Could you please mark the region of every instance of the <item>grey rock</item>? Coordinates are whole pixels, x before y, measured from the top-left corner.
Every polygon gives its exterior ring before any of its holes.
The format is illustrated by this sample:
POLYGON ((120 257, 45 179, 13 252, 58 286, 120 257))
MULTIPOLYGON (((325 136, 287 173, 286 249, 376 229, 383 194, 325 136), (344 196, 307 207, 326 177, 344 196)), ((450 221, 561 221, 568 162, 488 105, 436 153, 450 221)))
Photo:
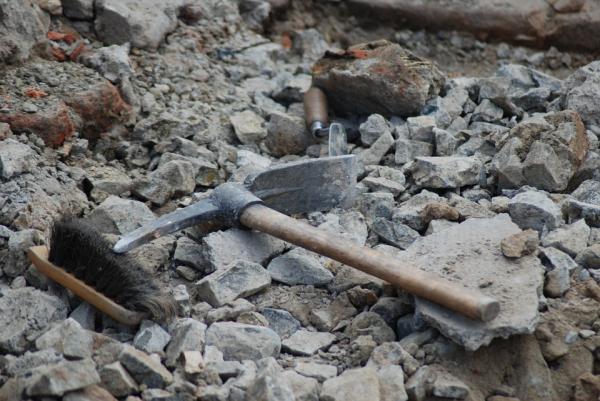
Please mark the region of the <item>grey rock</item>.
POLYGON ((386 133, 390 133, 391 135, 391 130, 390 126, 384 117, 378 114, 371 114, 366 121, 359 126, 359 130, 361 138, 361 142, 365 145, 371 146, 378 138, 386 133))
POLYGON ((438 397, 461 400, 467 398, 470 391, 469 387, 460 380, 442 368, 435 366, 434 371, 435 378, 431 386, 431 394, 438 397))
POLYGON ((428 222, 423 217, 423 211, 427 204, 434 202, 445 202, 445 199, 434 193, 423 189, 420 193, 411 197, 410 199, 403 203, 397 208, 393 210, 392 221, 405 224, 417 231, 424 231, 428 222))
POLYGON ((410 400, 419 401, 425 401, 427 396, 430 392, 431 382, 435 379, 435 374, 430 366, 422 366, 408 379, 405 385, 405 389, 410 400))
POLYGON ((291 370, 286 370, 281 375, 282 380, 287 383, 293 394, 295 401, 319 401, 319 384, 316 379, 304 376, 291 370))
POLYGON ((295 399, 294 393, 288 384, 282 377, 280 372, 273 374, 269 374, 269 372, 265 372, 258 375, 254 382, 249 387, 246 392, 246 400, 251 401, 294 401, 295 399))
POLYGON ((406 119, 408 131, 410 139, 417 141, 425 142, 433 144, 434 142, 434 134, 433 130, 436 126, 436 122, 434 116, 419 116, 415 117, 410 117, 406 119))
MULTIPOLYGON (((111 82, 120 86, 127 102, 131 102, 132 99, 128 99, 126 94, 127 90, 122 90, 131 84, 130 79, 134 72, 129 57, 130 45, 127 43, 122 45, 118 45, 106 46, 98 49, 93 52, 85 53, 81 61, 87 66, 96 70, 103 76, 111 82)), ((70 0, 74 3, 83 3, 90 0, 70 0)))
POLYGON ((65 360, 63 356, 54 349, 47 349, 45 350, 32 352, 27 350, 24 354, 17 356, 7 354, 3 356, 3 370, 6 375, 14 377, 23 376, 33 371, 40 366, 57 364, 65 360))
POLYGON ((126 346, 119 356, 119 361, 139 384, 144 384, 151 388, 163 388, 173 382, 173 376, 161 363, 145 353, 130 346, 126 346))
POLYGON ((410 334, 406 336, 399 341, 400 345, 405 349, 417 348, 425 344, 430 342, 436 337, 437 333, 434 329, 430 328, 422 331, 417 331, 410 334))
POLYGON ((103 166, 96 168, 87 170, 84 180, 84 184, 91 187, 90 196, 95 202, 102 202, 111 195, 119 196, 120 195, 125 194, 131 190, 133 182, 125 172, 116 168, 108 166, 103 166))
POLYGON ((196 270, 204 271, 204 266, 203 247, 195 241, 187 237, 182 237, 177 240, 177 243, 173 257, 174 260, 186 266, 190 266, 196 270))
POLYGON ((309 356, 314 354, 318 351, 328 348, 336 339, 334 334, 322 332, 313 332, 305 330, 298 330, 288 338, 282 341, 282 350, 291 354, 309 356))
POLYGON ((94 17, 94 0, 62 0, 62 6, 64 15, 69 18, 81 20, 92 20, 94 17))
POLYGON ((250 110, 245 110, 245 111, 233 114, 230 118, 230 120, 237 138, 243 144, 247 144, 258 143, 268 135, 265 126, 265 120, 260 116, 250 110))
POLYGON ((505 238, 500 242, 503 255, 510 258, 518 258, 527 255, 529 255, 537 251, 539 243, 539 234, 534 230, 528 229, 519 233, 518 233, 505 238))
POLYGON ((35 245, 40 245, 44 243, 44 236, 40 231, 33 229, 25 229, 11 234, 8 240, 8 249, 7 258, 1 263, 4 265, 3 270, 4 274, 10 277, 16 277, 22 275, 30 265, 29 261, 26 254, 28 248, 35 245))
POLYGON ((292 49, 296 53, 302 55, 303 59, 310 62, 314 62, 321 57, 329 48, 328 44, 321 33, 317 29, 312 28, 298 31, 294 31, 292 49))
POLYGON ((138 331, 133 340, 133 344, 136 348, 149 354, 162 352, 165 346, 169 343, 171 336, 159 325, 154 322, 146 320, 143 320, 138 331))
POLYGON ((162 154, 159 164, 159 167, 172 161, 183 161, 191 163, 194 171, 195 181, 197 185, 206 186, 214 186, 220 183, 221 178, 218 166, 213 162, 206 160, 202 157, 196 157, 186 156, 174 153, 167 152, 162 154))
POLYGON ((28 146, 13 139, 9 138, 3 140, 0 149, 0 178, 9 179, 13 177, 24 173, 31 172, 37 163, 38 157, 36 152, 28 146))
POLYGON ((55 326, 36 339, 35 343, 38 350, 52 348, 69 358, 78 359, 90 358, 92 356, 93 340, 91 333, 85 330, 73 319, 68 319, 55 326))
POLYGON ((385 218, 377 217, 373 222, 371 230, 379 236, 382 241, 386 243, 402 249, 408 248, 416 239, 420 237, 419 233, 403 223, 396 223, 385 218))
POLYGON ((134 0, 119 1, 115 0, 97 0, 95 4, 96 17, 95 22, 95 31, 101 40, 109 44, 123 44, 127 42, 131 43, 134 47, 152 49, 156 49, 161 43, 166 34, 174 30, 177 24, 175 4, 154 0, 141 4, 134 0))
POLYGON ((379 164, 381 160, 388 152, 394 144, 394 138, 390 132, 385 132, 367 149, 361 152, 358 156, 358 161, 364 165, 375 165, 379 164))
MULTIPOLYGON (((205 318, 206 323, 210 324, 216 321, 231 321, 237 319, 241 314, 249 312, 253 312, 255 308, 254 304, 242 298, 239 298, 234 301, 222 307, 209 310, 205 318)), ((209 303, 205 303, 206 305, 210 307, 209 303)), ((197 305, 201 305, 201 303, 197 305)))
POLYGON ((378 177, 368 176, 361 181, 361 184, 365 185, 370 190, 374 192, 390 192, 394 197, 399 195, 400 193, 404 192, 405 188, 403 185, 384 177, 378 177))
POLYGON ((416 157, 427 156, 433 156, 434 147, 431 143, 400 138, 395 143, 395 149, 394 162, 398 165, 402 165, 413 161, 416 157))
POLYGON ((343 372, 340 376, 326 380, 323 384, 320 395, 320 400, 325 401, 361 401, 366 400, 377 401, 381 400, 378 375, 376 370, 369 367, 364 368, 350 369, 343 372))
POLYGON ((203 278, 195 284, 196 294, 200 299, 209 303, 214 307, 219 307, 240 297, 245 297, 256 293, 268 287, 271 283, 271 276, 262 266, 257 263, 238 260, 223 269, 218 270, 203 278))
POLYGON ((389 219, 391 216, 393 207, 395 203, 393 194, 386 192, 373 192, 371 193, 367 193, 361 194, 357 200, 357 206, 360 211, 365 217, 368 223, 372 224, 377 218, 384 218, 389 219))
POLYGON ((425 235, 429 235, 443 230, 449 228, 458 224, 458 222, 456 222, 445 220, 432 220, 427 227, 427 230, 425 231, 425 235))
MULTIPOLYGON (((358 313, 357 309, 351 304, 347 293, 342 293, 335 298, 327 307, 313 310, 310 311, 310 321, 315 327, 321 331, 330 331, 336 327, 341 321, 350 318, 358 313)), ((338 283, 339 286, 345 289, 353 287, 353 280, 348 280, 350 283, 338 283)))
POLYGON ((600 62, 596 61, 580 68, 565 80, 564 85, 564 93, 562 100, 566 108, 574 110, 580 114, 586 125, 594 124, 595 125, 600 125, 600 119, 596 112, 600 106, 600 99, 598 90, 600 83, 600 62))
POLYGON ((586 225, 584 218, 576 222, 550 232, 542 238, 542 245, 546 247, 553 247, 563 251, 573 257, 586 248, 590 234, 590 228, 586 225))
POLYGON ((184 318, 178 320, 171 325, 170 330, 171 340, 167 346, 166 353, 165 364, 169 367, 173 367, 184 351, 201 351, 204 347, 206 336, 206 325, 203 323, 191 318, 184 318))
POLYGON ((259 311, 268 321, 269 325, 268 327, 275 331, 283 340, 301 328, 301 323, 287 311, 280 309, 268 308, 264 308, 259 311))
POLYGON ((548 196, 541 192, 529 190, 518 194, 511 199, 509 203, 509 213, 511 218, 520 228, 525 229, 530 228, 542 233, 556 229, 561 223, 562 219, 561 210, 548 196))
POLYGON ((371 367, 379 370, 387 366, 400 365, 405 373, 409 376, 413 375, 418 370, 420 366, 419 362, 412 357, 398 342, 387 342, 378 346, 373 350, 367 363, 367 367, 371 367))
POLYGON ((541 141, 535 141, 531 146, 527 155, 523 163, 523 175, 527 182, 539 188, 547 190, 559 190, 565 187, 572 174, 570 166, 556 154, 555 150, 548 144, 541 141))
POLYGON ((501 310, 499 316, 490 322, 477 322, 449 312, 445 309, 422 299, 416 299, 416 310, 431 325, 443 334, 469 350, 474 350, 491 342, 493 338, 533 332, 538 320, 538 295, 543 283, 543 268, 538 258, 532 255, 516 259, 510 259, 503 257, 499 244, 504 237, 520 232, 518 228, 505 213, 492 218, 470 219, 456 226, 422 238, 414 243, 408 250, 397 255, 400 260, 405 260, 452 281, 460 280, 461 285, 476 289, 501 301, 501 310), (454 263, 459 250, 461 255, 461 264, 454 263), (451 273, 446 270, 451 265, 451 273))
POLYGON ((98 371, 101 379, 101 385, 111 393, 114 397, 125 397, 137 391, 138 387, 136 382, 119 362, 114 362, 104 366, 98 371))
MULTIPOLYGON (((459 141, 456 136, 449 132, 438 128, 434 128, 435 148, 436 156, 452 156, 459 144, 459 141)), ((397 142, 396 147, 396 155, 399 151, 397 142)), ((421 156, 431 156, 431 154, 418 155, 421 156)))
POLYGON ((189 317, 191 313, 191 305, 190 300, 191 298, 186 286, 183 284, 175 286, 172 290, 172 295, 174 300, 177 305, 178 309, 178 315, 184 317, 189 317))
POLYGON ((38 369, 35 375, 27 384, 26 393, 30 396, 61 396, 67 392, 80 389, 100 382, 100 378, 96 370, 95 363, 90 359, 84 359, 79 361, 64 361, 52 366, 48 366, 38 369))
POLYGON ((156 388, 150 388, 145 390, 141 394, 143 401, 177 401, 182 398, 180 396, 169 391, 164 390, 156 388))
POLYGON ((567 254, 557 249, 552 247, 546 248, 541 248, 541 257, 544 264, 552 269, 557 268, 565 269, 570 272, 571 272, 578 267, 577 263, 567 254))
POLYGON ((4 291, 0 301, 0 351, 7 353, 23 353, 29 346, 29 342, 40 335, 52 322, 64 320, 67 316, 67 306, 63 301, 56 297, 30 287, 4 291))
POLYGON ((300 248, 295 248, 285 254, 277 257, 269 263, 267 270, 273 280, 289 285, 325 285, 332 281, 333 275, 331 272, 322 266, 317 256, 300 248))
POLYGON ((497 122, 502 119, 504 113, 502 109, 493 103, 488 99, 483 99, 482 101, 475 109, 472 116, 472 121, 497 122))
POLYGON ((356 338, 360 336, 365 336, 370 335, 377 344, 381 344, 385 342, 394 341, 396 337, 394 330, 388 326, 384 319, 379 314, 372 312, 362 312, 353 318, 351 322, 346 329, 346 334, 351 338, 356 338))
POLYGON ((157 218, 152 212, 144 203, 137 201, 124 199, 114 196, 110 196, 91 212, 88 217, 88 221, 95 226, 97 230, 103 233, 118 234, 125 234, 138 228, 144 224, 157 218))
POLYGON ((144 199, 149 200, 157 205, 162 205, 167 202, 171 198, 190 194, 194 191, 195 185, 195 178, 196 176, 194 167, 191 162, 180 160, 174 160, 161 165, 154 171, 150 173, 146 179, 136 180, 133 187, 132 192, 144 199))
POLYGON ((0 61, 4 63, 15 63, 19 61, 23 61, 29 58, 32 48, 39 42, 44 40, 49 27, 50 20, 40 9, 35 2, 29 1, 15 2, 11 0, 1 0, 0 7, 3 11, 2 26, 0 30, 0 48, 3 52, 0 56, 0 61))
POLYGON ((580 218, 584 218, 587 224, 593 227, 600 227, 600 196, 598 195, 600 190, 600 181, 596 180, 586 180, 579 185, 575 191, 571 193, 572 198, 568 198, 564 204, 563 209, 569 217, 570 220, 575 220, 580 218))
POLYGON ((304 122, 301 118, 288 115, 284 113, 275 112, 270 115, 270 119, 267 125, 267 130, 266 145, 270 153, 274 156, 279 157, 290 154, 297 154, 302 152, 308 147, 312 140, 306 129, 304 122))
POLYGON ((370 309, 370 311, 379 314, 385 321, 390 327, 394 327, 397 319, 402 316, 408 313, 412 310, 412 306, 408 304, 403 300, 399 298, 395 297, 380 297, 377 301, 370 309))
POLYGON ((304 376, 316 379, 319 382, 323 382, 326 380, 337 376, 337 367, 332 365, 312 362, 297 362, 295 367, 295 371, 300 374, 304 376))
POLYGON ((400 366, 393 365, 389 365, 382 368, 378 371, 378 376, 379 378, 381 401, 407 401, 408 399, 404 385, 404 372, 400 366))
POLYGON ((204 257, 208 264, 209 268, 206 272, 211 272, 225 267, 237 260, 242 260, 262 264, 285 249, 285 243, 281 240, 275 238, 266 234, 238 229, 228 229, 230 230, 214 232, 204 237, 202 241, 204 249, 204 257))
POLYGON ((256 360, 267 357, 278 357, 281 347, 281 341, 278 335, 273 330, 263 327, 231 322, 219 322, 213 324, 208 328, 206 338, 206 345, 216 346, 223 354, 224 360, 236 360, 241 361, 249 359, 256 360))
POLYGON ((583 250, 576 258, 576 261, 581 264, 587 268, 592 269, 600 269, 600 244, 594 244, 583 250))
POLYGON ((569 270, 563 265, 559 265, 552 270, 546 273, 546 279, 544 287, 544 294, 549 297, 555 298, 560 297, 570 288, 570 279, 569 270))
POLYGON ((413 178, 418 186, 430 188, 459 188, 464 186, 477 184, 480 180, 483 170, 483 166, 480 160, 472 157, 417 157, 411 168, 413 178))

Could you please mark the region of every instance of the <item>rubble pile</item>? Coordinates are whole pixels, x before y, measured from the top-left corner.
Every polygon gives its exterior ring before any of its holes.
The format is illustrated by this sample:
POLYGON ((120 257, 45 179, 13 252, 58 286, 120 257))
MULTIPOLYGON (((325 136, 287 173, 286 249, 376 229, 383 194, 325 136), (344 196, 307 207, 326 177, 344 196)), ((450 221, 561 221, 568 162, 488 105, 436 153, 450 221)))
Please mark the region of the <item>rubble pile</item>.
POLYGON ((372 401, 478 400, 493 401, 596 400, 600 393, 600 62, 589 55, 481 42, 466 34, 395 31, 384 40, 369 41, 371 33, 348 23, 347 41, 319 26, 319 8, 299 19, 300 2, 241 0, 118 1, 114 0, 0 0, 0 400, 35 400, 372 401), (177 301, 178 317, 168 325, 146 320, 137 327, 126 327, 110 319, 39 273, 26 257, 28 247, 47 244, 52 220, 65 215, 86 217, 112 244, 121 236, 166 213, 205 198, 219 183, 242 182, 250 175, 282 163, 327 155, 327 143, 310 135, 304 122, 303 93, 314 84, 326 92, 336 121, 344 125, 350 139, 347 151, 358 156, 359 174, 354 207, 294 216, 348 242, 369 247, 501 301, 501 315, 489 322, 472 321, 394 287, 377 278, 265 234, 238 228, 209 231, 198 225, 160 238, 129 252, 177 301), (435 40, 473 67, 492 50, 492 74, 449 74, 435 40))

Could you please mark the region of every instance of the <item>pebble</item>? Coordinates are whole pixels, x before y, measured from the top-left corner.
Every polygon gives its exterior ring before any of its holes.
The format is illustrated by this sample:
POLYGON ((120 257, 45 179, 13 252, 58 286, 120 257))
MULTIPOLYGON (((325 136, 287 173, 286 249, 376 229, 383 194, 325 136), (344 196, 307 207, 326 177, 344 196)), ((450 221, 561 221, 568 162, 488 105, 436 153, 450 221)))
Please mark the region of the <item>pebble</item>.
POLYGON ((102 386, 108 390, 114 397, 125 397, 133 393, 137 392, 138 388, 137 383, 119 362, 117 361, 102 367, 99 371, 102 386))
POLYGON ((541 192, 529 190, 518 194, 511 199, 509 203, 509 213, 512 220, 522 229, 533 229, 537 231, 541 234, 545 232, 553 230, 561 224, 562 220, 561 210, 548 196, 541 192))
POLYGON ((143 320, 138 331, 133 340, 133 345, 137 348, 149 354, 162 352, 165 346, 169 343, 171 336, 159 325, 154 322, 146 320, 143 320))
POLYGON ((273 280, 289 285, 308 285, 321 286, 330 283, 333 279, 333 275, 330 271, 323 267, 316 255, 301 248, 295 248, 285 254, 274 258, 268 265, 267 270, 273 280))
POLYGON ((322 383, 327 380, 336 376, 337 376, 337 367, 331 365, 312 362, 297 362, 295 367, 295 371, 300 374, 307 377, 313 378, 322 383))
POLYGON ((151 388, 163 388, 173 382, 173 375, 158 361, 147 354, 130 346, 126 346, 123 350, 119 357, 119 361, 139 384, 144 384, 151 388))
POLYGON ((183 318, 172 323, 169 329, 171 339, 166 348, 166 352, 165 364, 170 367, 175 366, 179 358, 183 352, 187 351, 202 350, 205 344, 206 332, 206 325, 203 323, 191 318, 183 318))
POLYGON ((272 329, 283 339, 288 337, 301 328, 301 323, 287 311, 282 309, 264 308, 259 311, 268 320, 268 326, 272 329))
POLYGON ((217 347, 223 354, 224 360, 256 360, 267 357, 278 357, 281 347, 281 341, 279 336, 271 329, 264 327, 231 322, 218 322, 211 324, 206 333, 206 345, 217 347))
POLYGON ((320 399, 323 401, 362 401, 366 400, 377 401, 381 400, 379 385, 379 378, 376 370, 372 368, 366 367, 364 368, 350 369, 345 371, 339 376, 329 379, 324 382, 321 390, 320 399))
POLYGON ((534 230, 529 229, 510 236, 502 240, 501 245, 502 252, 506 257, 513 258, 519 258, 523 256, 529 255, 535 252, 539 244, 539 240, 538 233, 534 230))
POLYGON ((290 337, 282 341, 282 350, 291 354, 309 356, 315 354, 317 351, 325 349, 331 345, 336 340, 336 336, 330 333, 318 332, 313 332, 301 329, 292 334, 290 337))

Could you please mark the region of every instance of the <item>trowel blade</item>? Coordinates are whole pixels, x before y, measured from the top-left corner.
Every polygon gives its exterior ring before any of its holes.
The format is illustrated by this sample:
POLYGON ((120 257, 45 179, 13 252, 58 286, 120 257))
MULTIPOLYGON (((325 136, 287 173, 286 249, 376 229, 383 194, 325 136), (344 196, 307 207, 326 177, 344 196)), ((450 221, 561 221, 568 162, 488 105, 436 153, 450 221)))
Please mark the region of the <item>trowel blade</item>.
POLYGON ((286 214, 293 214, 314 211, 323 211, 338 207, 346 208, 351 206, 354 200, 357 176, 356 155, 343 155, 339 156, 305 160, 275 166, 246 180, 246 186, 269 207, 286 214))

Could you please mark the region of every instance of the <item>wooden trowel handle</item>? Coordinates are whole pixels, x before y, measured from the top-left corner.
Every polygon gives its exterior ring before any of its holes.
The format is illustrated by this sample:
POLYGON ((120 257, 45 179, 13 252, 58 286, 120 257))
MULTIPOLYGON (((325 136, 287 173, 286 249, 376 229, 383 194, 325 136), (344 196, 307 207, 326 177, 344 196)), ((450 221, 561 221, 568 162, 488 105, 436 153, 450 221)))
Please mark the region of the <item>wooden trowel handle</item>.
POLYGON ((252 205, 245 209, 240 218, 240 222, 245 226, 266 233, 345 264, 384 280, 412 294, 438 304, 472 319, 483 321, 490 321, 498 315, 500 308, 498 301, 475 291, 440 278, 415 267, 407 266, 394 258, 383 253, 363 246, 354 245, 331 234, 273 210, 263 205, 252 205))
POLYGON ((322 90, 316 87, 312 87, 304 94, 304 98, 303 100, 304 104, 305 118, 307 126, 310 130, 314 122, 321 122, 324 126, 328 125, 328 108, 326 95, 322 90))

